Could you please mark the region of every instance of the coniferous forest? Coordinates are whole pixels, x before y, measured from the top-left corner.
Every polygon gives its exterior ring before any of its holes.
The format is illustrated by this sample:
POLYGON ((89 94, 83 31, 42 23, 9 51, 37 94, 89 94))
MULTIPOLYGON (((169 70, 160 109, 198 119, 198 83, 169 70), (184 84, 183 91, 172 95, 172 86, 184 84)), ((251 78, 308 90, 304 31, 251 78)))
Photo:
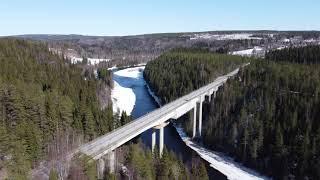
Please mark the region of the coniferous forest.
POLYGON ((291 47, 279 50, 272 50, 267 53, 266 54, 266 59, 279 62, 280 61, 296 63, 305 64, 311 64, 320 63, 320 46, 312 45, 308 45, 310 46, 300 47, 291 47))
MULTIPOLYGON (((320 118, 320 68, 315 59, 319 56, 318 47, 300 48, 278 50, 267 55, 268 61, 261 59, 252 59, 250 65, 241 69, 238 75, 228 81, 218 92, 216 98, 209 104, 205 105, 203 116, 204 120, 202 141, 208 147, 231 155, 238 161, 267 175, 277 179, 294 178, 300 179, 305 178, 320 179, 320 118), (302 53, 306 50, 310 53, 302 53), (291 50, 295 52, 290 55, 291 50)), ((147 78, 157 94, 165 100, 171 100, 178 97, 171 97, 166 94, 162 93, 161 89, 168 89, 177 92, 173 95, 179 95, 179 87, 184 86, 183 78, 187 79, 193 88, 201 87, 203 81, 211 82, 210 76, 202 77, 207 79, 192 81, 186 74, 192 74, 193 68, 201 65, 202 61, 187 61, 176 66, 174 62, 183 61, 182 57, 176 61, 172 60, 169 55, 160 57, 160 62, 166 62, 167 67, 176 67, 172 74, 169 68, 163 70, 158 61, 146 67, 146 74, 147 78), (181 76, 181 71, 185 71, 186 76, 181 76), (168 83, 158 85, 163 81, 168 83), (185 62, 191 63, 186 67, 185 62), (148 73, 151 69, 153 73, 148 73)), ((229 60, 235 58, 229 55, 229 60)), ((185 127, 187 131, 192 128, 185 127)), ((186 126, 190 125, 187 121, 186 126)), ((197 72, 201 74, 202 70, 197 72)))
POLYGON ((101 110, 96 95, 98 80, 82 73, 82 69, 68 63, 62 58, 49 52, 48 48, 45 44, 29 41, 10 39, 0 39, 0 109, 0 150, 1 158, 0 163, 1 168, 5 167, 9 175, 13 179, 24 179, 31 168, 35 167, 40 160, 60 155, 79 143, 78 141, 87 141, 112 129, 113 123, 112 107, 101 110))
POLYGON ((163 103, 167 103, 177 98, 203 86, 213 81, 217 77, 232 71, 250 60, 247 58, 236 56, 230 56, 223 54, 214 54, 206 50, 194 49, 175 49, 163 54, 155 60, 148 63, 145 68, 144 75, 145 79, 153 90, 161 99, 163 103))

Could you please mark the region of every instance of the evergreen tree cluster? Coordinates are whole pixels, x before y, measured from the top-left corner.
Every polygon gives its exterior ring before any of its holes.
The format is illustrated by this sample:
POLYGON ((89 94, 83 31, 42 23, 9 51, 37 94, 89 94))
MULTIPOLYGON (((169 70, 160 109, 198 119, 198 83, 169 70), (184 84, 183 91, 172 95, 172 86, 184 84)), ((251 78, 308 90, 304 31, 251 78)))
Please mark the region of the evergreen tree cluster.
MULTIPOLYGON (((112 130, 113 126, 113 122, 112 107, 101 110, 96 95, 96 89, 99 80, 83 74, 83 70, 74 65, 70 64, 64 59, 50 52, 46 44, 28 41, 12 39, 0 39, 0 150, 0 168, 6 167, 10 176, 14 179, 22 179, 27 176, 28 170, 35 165, 36 162, 46 157, 48 150, 48 144, 57 140, 60 135, 64 134, 68 134, 67 138, 72 139, 71 135, 83 135, 86 140, 90 140, 96 136, 112 130)), ((109 74, 101 72, 100 76, 106 80, 109 74)))
POLYGON ((299 47, 291 47, 283 49, 277 50, 272 50, 266 53, 266 54, 265 58, 269 60, 276 61, 282 61, 294 63, 307 64, 311 64, 320 63, 320 46, 318 45, 309 45, 311 46, 299 47))
POLYGON ((157 156, 158 152, 154 152, 154 155, 148 148, 147 150, 139 144, 133 144, 129 145, 129 152, 126 158, 126 166, 129 167, 130 175, 133 179, 172 179, 185 180, 192 179, 201 180, 205 180, 209 179, 208 176, 205 165, 202 161, 198 160, 198 161, 195 160, 191 162, 190 167, 185 166, 181 160, 177 158, 174 152, 169 152, 165 147, 162 157, 157 156))
MULTIPOLYGON (((163 154, 160 159, 158 150, 152 153, 151 150, 144 146, 140 140, 138 143, 129 143, 116 150, 115 171, 114 173, 108 172, 108 166, 105 170, 103 179, 107 180, 126 179, 148 180, 157 179, 196 180, 207 180, 209 179, 205 164, 198 158, 194 158, 186 164, 175 155, 175 153, 164 148, 163 154)), ((73 159, 68 176, 68 179, 85 179, 94 180, 98 178, 96 163, 90 157, 83 155, 82 156, 76 155, 73 159)), ((51 169, 50 176, 53 180, 56 176, 56 172, 51 169)))
POLYGON ((213 149, 229 153, 235 156, 241 162, 262 172, 278 179, 289 178, 293 176, 299 179, 308 177, 314 179, 320 179, 320 118, 320 69, 319 65, 315 65, 281 64, 270 62, 257 61, 239 72, 238 77, 230 81, 218 91, 216 99, 208 107, 208 112, 205 113, 204 138, 204 143, 213 149))
POLYGON ((205 50, 195 49, 175 49, 163 54, 155 60, 148 63, 144 71, 144 78, 152 89, 161 99, 163 103, 167 103, 175 99, 207 84, 219 76, 230 72, 248 61, 248 59, 240 56, 233 56, 222 54, 215 54, 205 50))

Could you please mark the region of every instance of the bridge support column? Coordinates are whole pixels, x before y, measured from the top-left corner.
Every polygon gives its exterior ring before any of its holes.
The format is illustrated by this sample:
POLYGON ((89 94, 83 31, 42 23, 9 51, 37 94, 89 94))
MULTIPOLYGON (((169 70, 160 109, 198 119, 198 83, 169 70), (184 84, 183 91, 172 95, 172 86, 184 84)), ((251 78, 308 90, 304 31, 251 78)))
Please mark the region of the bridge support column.
POLYGON ((153 153, 155 148, 156 142, 156 129, 153 128, 152 131, 152 153, 153 153))
POLYGON ((193 112, 193 133, 192 137, 193 139, 196 135, 196 125, 197 113, 196 115, 197 110, 197 106, 195 105, 193 112))
MULTIPOLYGON (((170 122, 166 122, 164 123, 163 123, 154 127, 154 129, 159 129, 159 156, 162 157, 164 145, 164 131, 165 125, 166 127, 169 123, 170 122)), ((155 145, 156 139, 156 134, 155 130, 153 130, 152 137, 152 142, 153 150, 155 145)))
POLYGON ((208 103, 212 102, 211 101, 211 97, 212 98, 210 94, 208 96, 208 103))
POLYGON ((110 173, 114 173, 115 171, 115 150, 110 152, 106 155, 107 164, 109 172, 110 173))
POLYGON ((105 166, 106 168, 105 163, 105 162, 103 158, 101 158, 97 160, 97 173, 98 179, 102 179, 104 178, 105 170, 105 166))
POLYGON ((101 157, 96 161, 97 169, 97 175, 98 179, 103 179, 105 175, 105 172, 108 171, 110 173, 114 173, 115 171, 115 151, 112 151, 107 154, 101 157))
POLYGON ((202 129, 202 109, 203 103, 202 105, 203 98, 204 97, 200 96, 199 109, 199 113, 198 111, 199 115, 198 129, 199 133, 198 131, 199 137, 201 137, 202 129))
POLYGON ((164 127, 162 127, 160 128, 159 139, 159 154, 161 158, 163 153, 164 139, 164 127))

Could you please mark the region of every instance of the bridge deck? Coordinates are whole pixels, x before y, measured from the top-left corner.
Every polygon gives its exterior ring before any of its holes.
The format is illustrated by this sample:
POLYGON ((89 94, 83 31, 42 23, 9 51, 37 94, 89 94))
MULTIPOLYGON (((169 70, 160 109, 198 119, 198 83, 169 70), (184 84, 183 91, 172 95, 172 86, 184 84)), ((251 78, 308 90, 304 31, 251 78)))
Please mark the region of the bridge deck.
POLYGON ((216 78, 215 81, 188 94, 165 105, 153 111, 148 113, 141 117, 119 128, 114 130, 87 143, 80 147, 77 151, 88 155, 94 159, 98 159, 105 154, 115 149, 125 143, 129 141, 143 132, 155 126, 159 125, 163 123, 174 116, 177 108, 182 106, 191 101, 197 101, 200 96, 208 94, 208 92, 213 90, 215 91, 230 77, 235 75, 239 71, 239 67, 233 71, 223 76, 216 78))

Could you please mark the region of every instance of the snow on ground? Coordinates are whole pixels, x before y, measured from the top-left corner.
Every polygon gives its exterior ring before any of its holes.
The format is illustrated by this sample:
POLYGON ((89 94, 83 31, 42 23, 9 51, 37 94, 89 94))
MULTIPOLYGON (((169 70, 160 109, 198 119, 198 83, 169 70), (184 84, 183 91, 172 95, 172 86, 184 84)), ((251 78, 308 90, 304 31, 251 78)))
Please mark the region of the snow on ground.
MULTIPOLYGON (((100 63, 101 62, 107 62, 111 60, 109 59, 105 59, 91 58, 87 58, 89 66, 90 65, 95 65, 100 63)), ((71 63, 76 64, 74 63, 79 63, 83 61, 83 58, 75 57, 71 57, 71 63)))
POLYGON ((136 99, 136 97, 131 87, 138 83, 142 83, 144 84, 145 82, 143 78, 143 74, 144 66, 141 67, 137 67, 124 69, 123 70, 115 71, 113 75, 114 83, 114 87, 111 92, 111 97, 113 105, 113 112, 115 113, 124 111, 129 115, 130 115, 134 107, 136 99))
POLYGON ((246 33, 242 33, 226 34, 216 34, 202 33, 200 34, 194 34, 193 37, 190 38, 190 40, 204 39, 217 40, 228 40, 245 39, 262 39, 258 37, 253 37, 252 38, 253 34, 246 33))
POLYGON ((155 95, 155 94, 151 89, 147 83, 145 84, 147 84, 147 88, 149 93, 153 98, 158 105, 161 106, 162 102, 161 104, 161 99, 155 95))
MULTIPOLYGON (((137 67, 141 67, 145 68, 143 67, 147 64, 145 63, 141 63, 139 64, 128 66, 121 66, 122 69, 123 68, 127 68, 132 67, 130 68, 137 67)), ((120 67, 118 67, 115 65, 113 66, 108 68, 108 70, 112 70, 111 71, 119 69, 120 67)))
POLYGON ((108 69, 108 70, 113 71, 113 70, 117 70, 119 68, 117 66, 113 66, 109 68, 108 69))
POLYGON ((114 72, 115 75, 124 77, 128 77, 133 78, 137 80, 143 80, 143 71, 145 67, 143 66, 139 66, 141 67, 136 67, 128 68, 114 72))
POLYGON ((287 43, 291 41, 292 40, 286 38, 281 41, 283 42, 287 42, 287 43))
POLYGON ((109 59, 102 59, 92 58, 88 58, 88 63, 92 65, 95 65, 100 63, 101 62, 107 62, 111 60, 109 59))
POLYGON ((262 176, 258 173, 251 169, 247 168, 240 164, 236 162, 231 158, 227 156, 226 156, 222 153, 212 151, 201 146, 191 140, 186 134, 181 127, 176 127, 176 129, 178 133, 181 138, 185 143, 188 146, 196 152, 205 160, 210 163, 210 166, 227 176, 228 179, 233 180, 246 180, 269 179, 268 177, 262 176))
POLYGON ((83 58, 71 57, 71 59, 70 59, 72 64, 74 64, 82 62, 83 58))
POLYGON ((281 50, 287 48, 287 46, 281 46, 277 48, 277 50, 281 50))
POLYGON ((113 112, 116 113, 120 113, 123 111, 124 111, 129 115, 130 115, 133 109, 136 98, 134 93, 132 89, 123 87, 117 83, 115 80, 114 83, 114 87, 111 92, 111 96, 113 105, 113 112))
POLYGON ((260 53, 264 50, 260 47, 255 47, 251 49, 242 50, 238 51, 234 51, 229 54, 235 55, 244 56, 252 56, 256 54, 260 53))
POLYGON ((255 49, 247 49, 245 50, 235 51, 230 54, 234 55, 247 56, 248 56, 252 55, 254 50, 255 49))

